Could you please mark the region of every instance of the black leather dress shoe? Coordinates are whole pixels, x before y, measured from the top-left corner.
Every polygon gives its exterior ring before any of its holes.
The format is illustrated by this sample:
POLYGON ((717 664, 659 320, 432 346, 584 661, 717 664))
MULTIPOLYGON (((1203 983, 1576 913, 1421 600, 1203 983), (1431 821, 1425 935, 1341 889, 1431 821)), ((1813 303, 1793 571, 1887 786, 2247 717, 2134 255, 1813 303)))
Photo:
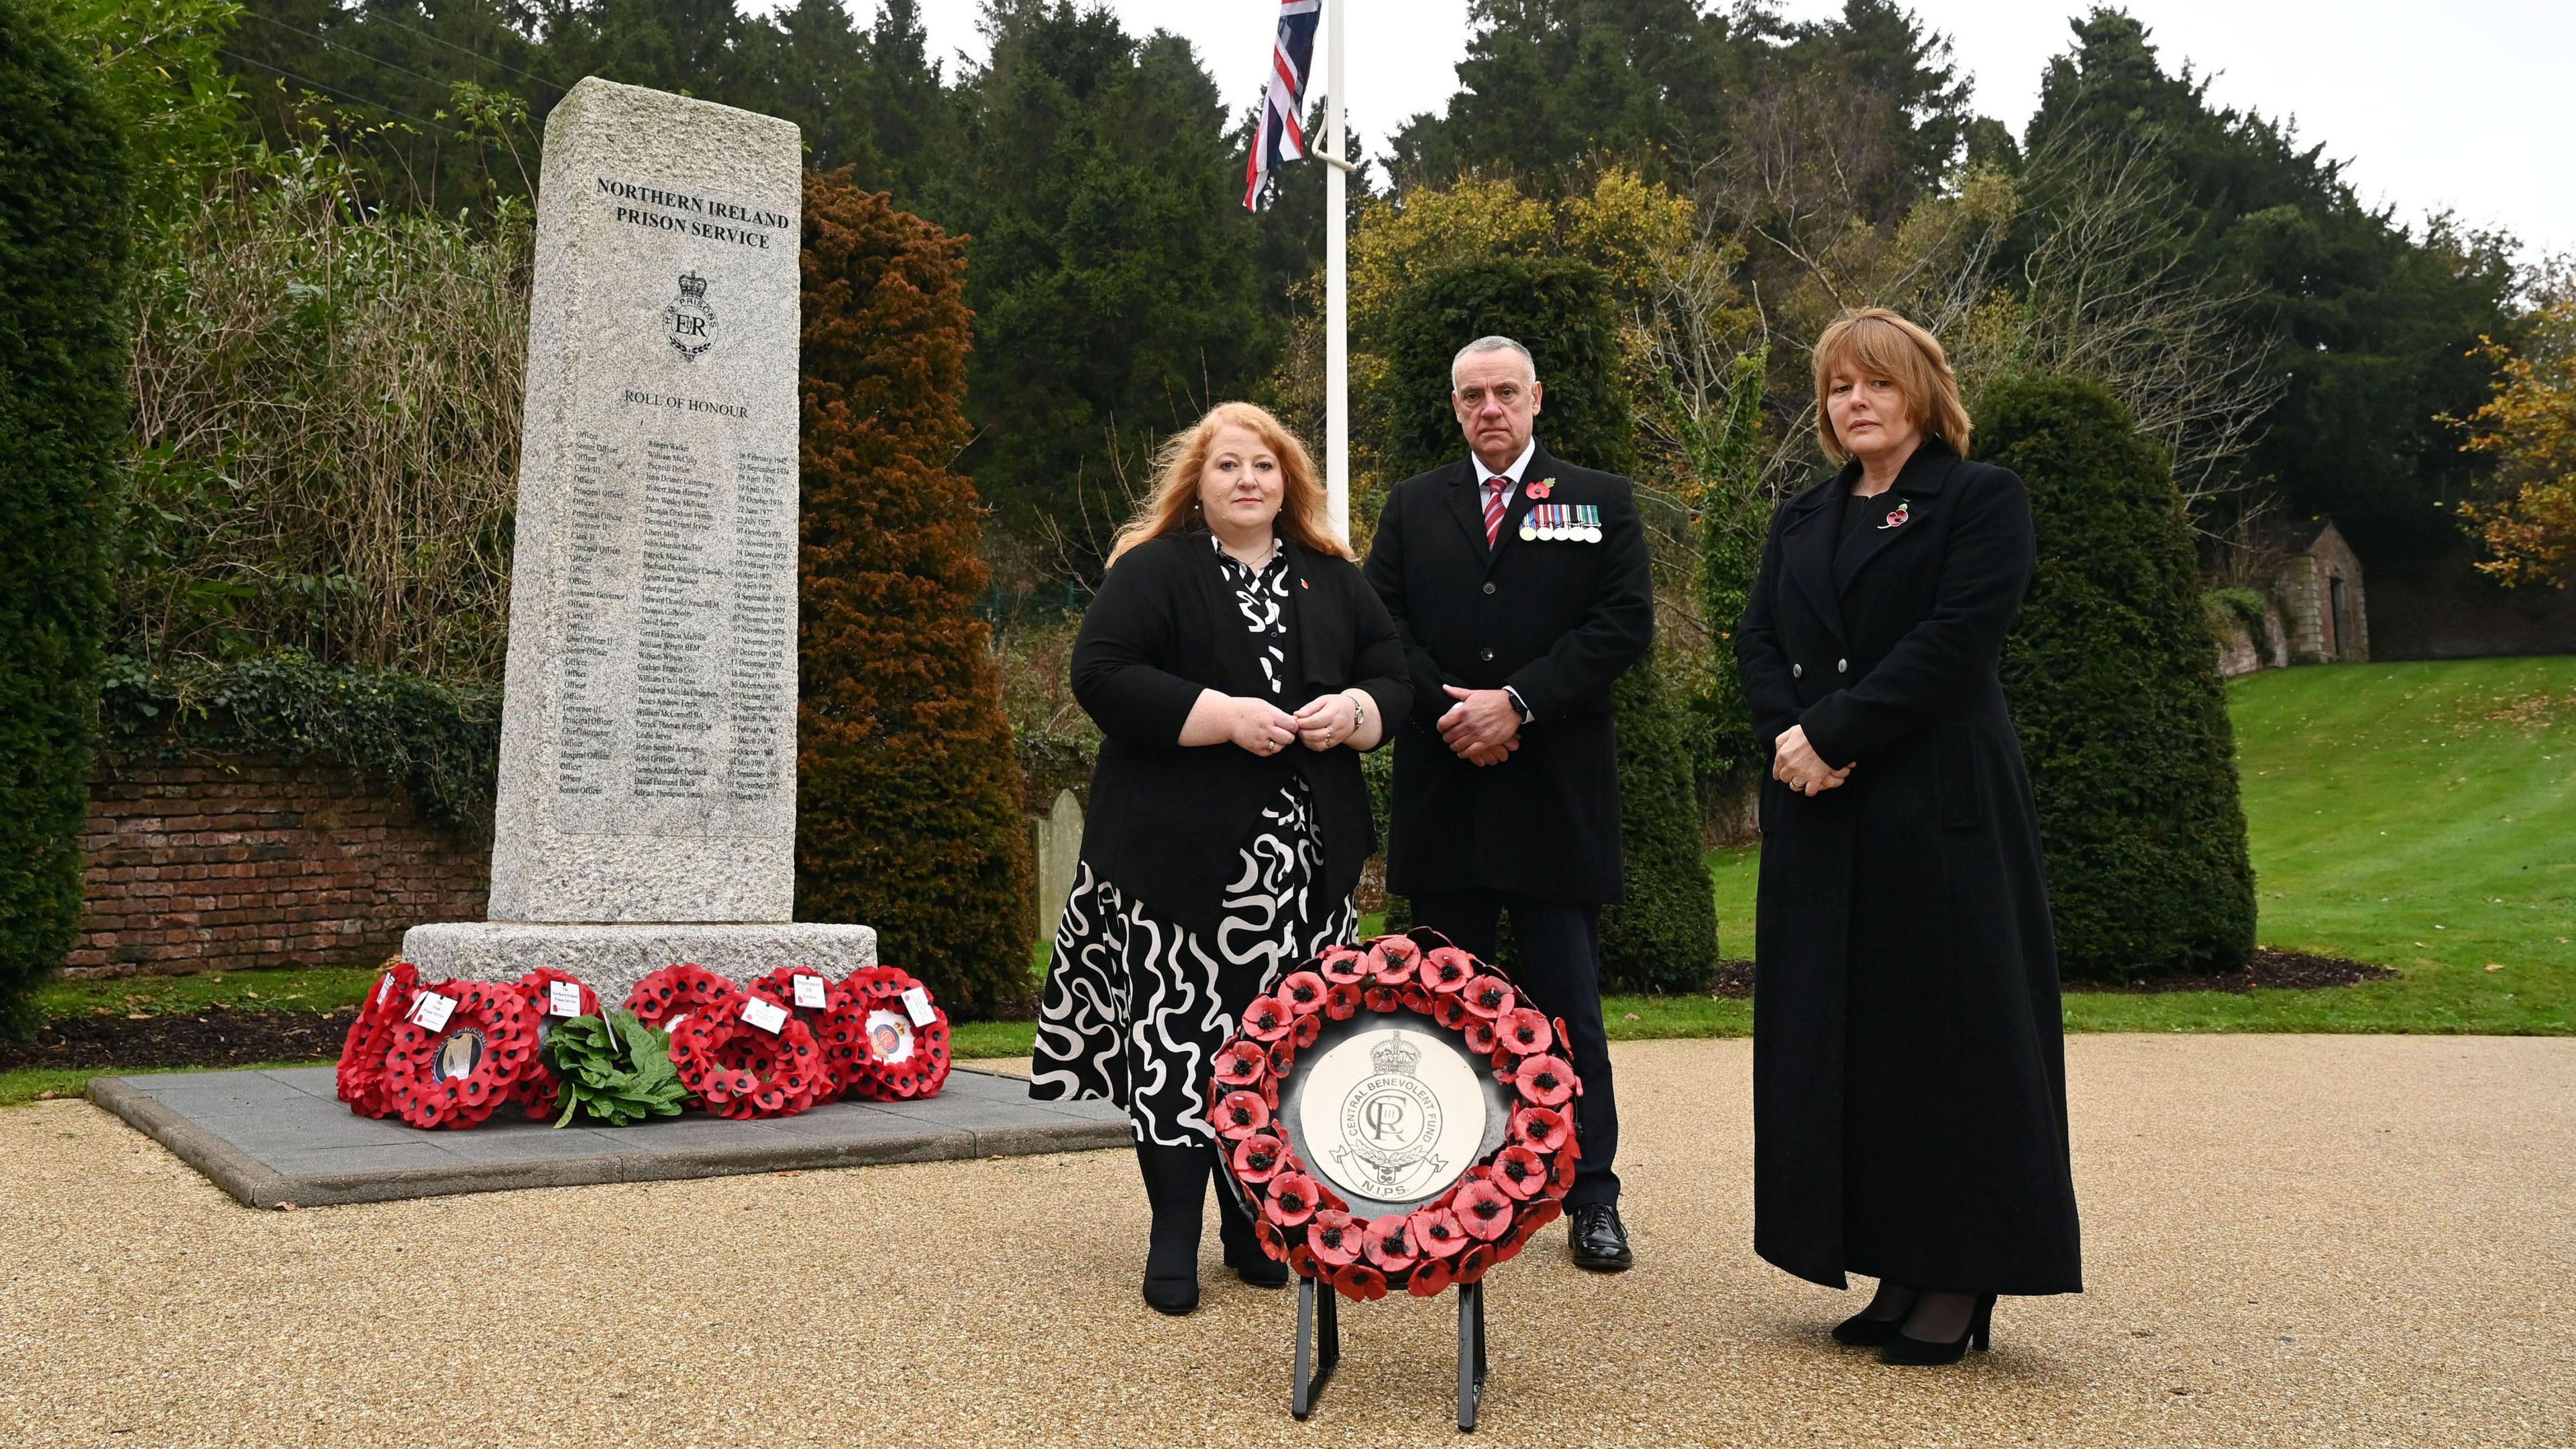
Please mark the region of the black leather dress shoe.
POLYGON ((1569 1237, 1572 1260, 1578 1267, 1597 1272, 1622 1272, 1633 1265, 1634 1257, 1616 1207, 1608 1204, 1591 1204, 1572 1210, 1569 1237))

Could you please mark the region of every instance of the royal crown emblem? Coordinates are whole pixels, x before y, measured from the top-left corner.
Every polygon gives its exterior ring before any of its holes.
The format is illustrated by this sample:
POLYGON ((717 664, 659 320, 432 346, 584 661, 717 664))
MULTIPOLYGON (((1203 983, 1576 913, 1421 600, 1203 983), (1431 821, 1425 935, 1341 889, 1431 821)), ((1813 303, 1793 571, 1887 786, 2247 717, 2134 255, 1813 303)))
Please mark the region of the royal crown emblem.
POLYGON ((664 321, 667 340, 685 359, 693 361, 712 346, 718 316, 706 299, 709 280, 691 271, 678 276, 678 296, 665 307, 664 321))
POLYGON ((1377 1073, 1412 1076, 1421 1058, 1421 1049, 1399 1034, 1390 1033, 1386 1038, 1370 1049, 1370 1058, 1377 1073))
POLYGON ((1389 1031, 1366 1048, 1372 1073, 1347 1086, 1333 1115, 1341 1139, 1323 1151, 1327 1175, 1366 1195, 1389 1201, 1407 1200, 1430 1182, 1450 1174, 1453 1158, 1441 1150, 1443 1124, 1449 1114, 1432 1084, 1416 1074, 1424 1053, 1406 1031, 1389 1031))

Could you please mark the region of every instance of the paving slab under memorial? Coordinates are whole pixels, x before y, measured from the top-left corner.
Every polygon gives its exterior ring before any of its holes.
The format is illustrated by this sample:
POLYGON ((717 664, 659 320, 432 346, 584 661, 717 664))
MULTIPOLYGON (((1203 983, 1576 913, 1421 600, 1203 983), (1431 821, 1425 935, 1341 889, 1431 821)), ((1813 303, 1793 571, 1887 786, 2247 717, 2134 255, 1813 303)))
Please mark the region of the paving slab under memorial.
POLYGON ((335 1097, 334 1071, 328 1067, 101 1077, 90 1083, 90 1098, 159 1142, 245 1205, 311 1207, 513 1189, 640 1181, 1127 1146, 1132 1138, 1123 1112, 1098 1102, 1031 1102, 1023 1079, 967 1069, 954 1071, 940 1096, 909 1102, 840 1102, 786 1118, 738 1121, 695 1114, 622 1128, 550 1125, 510 1108, 469 1132, 437 1132, 355 1115, 335 1097))

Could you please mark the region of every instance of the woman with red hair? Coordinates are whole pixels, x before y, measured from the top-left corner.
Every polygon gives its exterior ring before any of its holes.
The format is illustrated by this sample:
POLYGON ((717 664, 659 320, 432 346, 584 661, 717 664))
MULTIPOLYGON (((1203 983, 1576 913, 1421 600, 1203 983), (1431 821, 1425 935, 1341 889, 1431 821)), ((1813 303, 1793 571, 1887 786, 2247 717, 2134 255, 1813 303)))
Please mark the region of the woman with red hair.
POLYGON ((1323 492, 1306 449, 1262 408, 1228 402, 1166 443, 1155 494, 1117 537, 1100 591, 1086 614, 1071 663, 1074 695, 1104 733, 1073 893, 1059 927, 1041 1009, 1030 1094, 1039 1099, 1108 1098, 1128 1108, 1153 1220, 1142 1292, 1156 1311, 1186 1314, 1198 1304, 1197 1257, 1206 1192, 1216 1176, 1226 1264, 1255 1286, 1283 1286, 1286 1270, 1264 1255, 1219 1163, 1208 1111, 1216 1055, 1250 1002, 1323 948, 1357 935, 1353 890, 1376 839, 1357 752, 1375 748, 1412 700, 1404 657, 1390 616, 1326 524, 1323 492))

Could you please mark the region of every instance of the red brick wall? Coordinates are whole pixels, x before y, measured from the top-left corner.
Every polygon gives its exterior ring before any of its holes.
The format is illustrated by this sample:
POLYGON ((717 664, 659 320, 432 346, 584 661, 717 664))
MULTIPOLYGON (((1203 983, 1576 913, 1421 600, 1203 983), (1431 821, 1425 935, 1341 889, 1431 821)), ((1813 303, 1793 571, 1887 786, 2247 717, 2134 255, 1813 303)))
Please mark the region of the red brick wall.
POLYGON ((417 923, 484 919, 490 843, 425 823, 401 787, 354 770, 309 761, 290 767, 261 756, 164 766, 125 766, 93 779, 84 842, 88 876, 81 934, 65 963, 67 973, 163 972, 287 965, 372 963, 396 950, 402 931, 417 923))

